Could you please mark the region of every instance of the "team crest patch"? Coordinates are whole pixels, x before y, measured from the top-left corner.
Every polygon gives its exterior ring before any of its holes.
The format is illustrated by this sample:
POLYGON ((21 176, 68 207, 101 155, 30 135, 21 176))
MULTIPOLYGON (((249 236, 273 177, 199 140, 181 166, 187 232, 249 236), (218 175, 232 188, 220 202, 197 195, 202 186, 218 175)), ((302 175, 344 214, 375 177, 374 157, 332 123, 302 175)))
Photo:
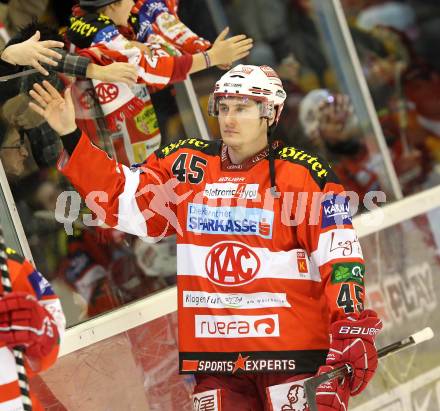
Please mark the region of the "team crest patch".
POLYGON ((287 383, 271 386, 266 389, 267 394, 271 407, 271 411, 306 411, 308 410, 304 387, 304 379, 302 380, 295 381, 287 383))
POLYGON ((221 401, 220 390, 213 390, 209 391, 205 391, 197 394, 193 394, 192 398, 193 404, 193 411, 221 411, 221 401))

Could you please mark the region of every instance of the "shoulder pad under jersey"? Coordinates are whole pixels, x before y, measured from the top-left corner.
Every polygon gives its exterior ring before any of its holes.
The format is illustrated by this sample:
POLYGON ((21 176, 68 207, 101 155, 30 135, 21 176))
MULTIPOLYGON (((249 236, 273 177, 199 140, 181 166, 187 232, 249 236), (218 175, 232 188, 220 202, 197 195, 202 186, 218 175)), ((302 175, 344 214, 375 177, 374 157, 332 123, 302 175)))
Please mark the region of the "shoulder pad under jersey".
POLYGON ((14 250, 8 247, 7 246, 6 251, 8 258, 17 262, 22 263, 25 261, 25 258, 14 250))
POLYGON ((182 139, 167 145, 158 149, 155 153, 158 158, 164 158, 170 155, 180 149, 185 148, 193 149, 199 151, 208 155, 212 155, 214 156, 220 154, 221 140, 206 140, 194 138, 190 138, 188 139, 182 139))
POLYGON ((327 182, 339 183, 338 178, 332 169, 329 163, 321 157, 312 153, 309 153, 304 150, 292 146, 288 146, 276 151, 276 158, 288 161, 295 164, 301 165, 307 169, 314 180, 322 190, 327 182))

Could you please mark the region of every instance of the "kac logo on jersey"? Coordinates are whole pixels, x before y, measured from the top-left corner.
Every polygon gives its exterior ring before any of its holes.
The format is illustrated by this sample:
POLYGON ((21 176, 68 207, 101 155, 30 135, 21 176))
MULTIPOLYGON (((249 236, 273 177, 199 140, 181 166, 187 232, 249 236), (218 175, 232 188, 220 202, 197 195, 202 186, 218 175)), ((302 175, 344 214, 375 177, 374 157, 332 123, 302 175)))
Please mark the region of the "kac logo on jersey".
POLYGON ((209 252, 206 257, 205 266, 209 280, 218 285, 223 286, 239 286, 253 281, 260 268, 260 261, 258 255, 249 247, 244 244, 236 242, 226 242, 217 243, 209 252))
POLYGON ((268 239, 272 238, 274 216, 274 212, 258 208, 234 207, 213 207, 201 204, 188 203, 187 230, 195 233, 212 234, 251 235, 259 236, 268 239))
POLYGON ((322 222, 321 227, 326 228, 331 226, 344 225, 351 225, 352 223, 351 215, 349 205, 349 198, 344 196, 335 195, 331 195, 326 197, 322 203, 322 222))

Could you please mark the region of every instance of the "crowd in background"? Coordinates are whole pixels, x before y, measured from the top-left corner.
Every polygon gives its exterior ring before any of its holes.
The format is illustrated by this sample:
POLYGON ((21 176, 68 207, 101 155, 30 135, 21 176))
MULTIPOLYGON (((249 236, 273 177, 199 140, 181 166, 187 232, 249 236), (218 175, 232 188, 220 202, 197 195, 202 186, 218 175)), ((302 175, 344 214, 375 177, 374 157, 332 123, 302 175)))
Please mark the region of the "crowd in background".
MULTIPOLYGON (((81 54, 82 60, 71 63, 77 70, 61 73, 46 65, 50 76, 38 74, 0 83, 1 122, 0 133, 0 154, 37 267, 51 280, 60 281, 69 286, 80 311, 78 317, 66 316, 71 324, 134 300, 175 283, 175 241, 171 238, 156 244, 149 244, 129 235, 99 227, 88 227, 76 221, 73 235, 68 236, 54 214, 58 195, 71 187, 56 171, 55 163, 62 148, 59 140, 42 119, 28 108, 28 93, 34 83, 46 78, 60 90, 73 83, 79 126, 86 129, 96 142, 124 163, 139 162, 161 144, 187 137, 185 123, 187 114, 177 103, 174 85, 198 70, 192 78, 202 110, 205 115, 208 98, 218 74, 235 61, 274 67, 281 77, 288 96, 276 136, 289 144, 319 153, 330 161, 345 187, 362 195, 369 191, 381 189, 379 175, 383 166, 379 154, 371 152, 369 142, 373 137, 365 134, 351 102, 349 92, 340 88, 317 24, 316 15, 311 0, 252 0, 253 6, 243 0, 225 0, 216 2, 223 11, 230 37, 243 33, 254 41, 250 50, 222 60, 210 61, 206 51, 223 47, 207 2, 212 0, 148 1, 120 0, 130 5, 132 15, 127 23, 115 22, 121 35, 133 42, 132 49, 120 50, 106 38, 113 35, 102 20, 93 20, 92 11, 78 6, 75 1, 11 0, 0 3, 0 47, 30 38, 38 28, 42 40, 61 40, 68 51, 81 54), (146 68, 143 84, 135 84, 128 71, 125 84, 113 88, 109 62, 136 61, 148 66, 148 52, 160 56, 163 62, 162 82, 149 81, 146 68), (103 33, 100 47, 86 35, 94 25, 103 33), (125 98, 116 111, 106 106, 114 93, 125 98)), ((405 196, 430 187, 439 182, 440 140, 440 58, 436 46, 440 38, 440 5, 434 0, 387 1, 383 0, 341 0, 398 178, 405 196)), ((215 121, 206 117, 211 138, 221 138, 215 121)), ((89 213, 85 205, 80 212, 89 213)))

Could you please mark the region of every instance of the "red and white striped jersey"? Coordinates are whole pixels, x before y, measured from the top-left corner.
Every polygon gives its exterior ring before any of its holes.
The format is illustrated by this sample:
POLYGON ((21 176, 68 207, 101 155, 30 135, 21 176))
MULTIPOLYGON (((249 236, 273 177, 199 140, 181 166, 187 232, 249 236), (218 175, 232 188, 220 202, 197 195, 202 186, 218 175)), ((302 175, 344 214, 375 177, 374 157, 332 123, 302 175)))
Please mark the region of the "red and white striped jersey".
POLYGON ((358 239, 352 226, 347 197, 328 164, 320 158, 293 147, 282 146, 275 149, 275 170, 279 199, 271 196, 267 149, 240 165, 230 164, 225 146, 221 142, 192 139, 181 140, 156 151, 143 164, 128 168, 109 158, 106 153, 91 144, 87 136, 83 134, 71 156, 66 153, 60 158, 59 167, 83 197, 88 197, 88 205, 109 225, 136 235, 160 238, 177 232, 177 257, 180 372, 293 372, 298 373, 313 372, 324 362, 329 345, 329 323, 363 309, 364 283, 364 261, 358 239))
MULTIPOLYGON (((25 292, 35 297, 39 302, 52 316, 56 323, 61 338, 65 329, 65 319, 59 299, 54 293, 50 284, 28 261, 11 249, 7 249, 8 258, 7 263, 13 291, 25 292)), ((10 349, 0 343, 0 411, 23 410, 14 355, 10 349)), ((27 358, 25 353, 25 365, 28 377, 31 377, 37 373, 43 371, 48 368, 56 361, 59 348, 58 344, 47 356, 40 359, 27 358)), ((34 411, 44 411, 41 405, 36 399, 31 392, 31 398, 34 411)), ((0 295, 4 292, 0 284, 0 295)))

